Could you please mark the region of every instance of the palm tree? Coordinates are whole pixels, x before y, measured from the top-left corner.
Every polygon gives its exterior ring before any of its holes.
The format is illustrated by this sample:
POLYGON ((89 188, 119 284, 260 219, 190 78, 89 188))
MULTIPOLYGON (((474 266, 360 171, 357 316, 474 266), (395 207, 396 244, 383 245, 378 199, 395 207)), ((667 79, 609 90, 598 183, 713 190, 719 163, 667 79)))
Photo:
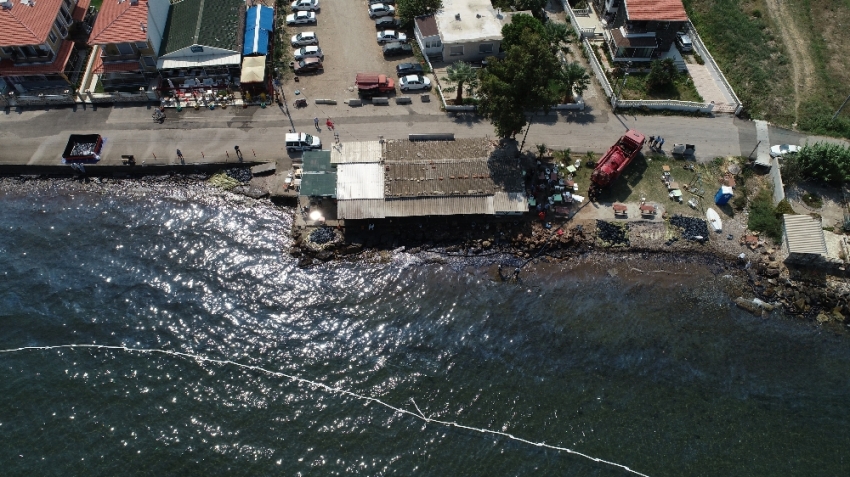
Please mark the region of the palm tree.
POLYGON ((590 81, 590 77, 586 69, 576 62, 572 62, 562 66, 555 80, 557 82, 559 91, 566 103, 573 102, 575 95, 582 95, 589 86, 590 81))
MULTIPOLYGON (((472 68, 471 64, 462 61, 458 61, 449 66, 446 71, 448 75, 442 79, 449 82, 454 83, 457 91, 457 95, 455 101, 456 105, 462 104, 462 97, 464 84, 470 92, 477 83, 477 72, 472 68)), ((450 88, 444 88, 447 90, 450 88)))

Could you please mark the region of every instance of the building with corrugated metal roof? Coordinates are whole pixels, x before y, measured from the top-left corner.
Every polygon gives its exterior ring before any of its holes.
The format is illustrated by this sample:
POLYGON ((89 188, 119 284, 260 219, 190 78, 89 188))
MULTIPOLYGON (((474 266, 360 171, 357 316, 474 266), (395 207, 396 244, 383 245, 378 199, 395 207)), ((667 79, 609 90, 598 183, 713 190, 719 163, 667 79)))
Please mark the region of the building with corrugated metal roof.
POLYGON ((521 214, 528 211, 521 169, 513 151, 502 148, 497 142, 479 138, 448 141, 416 141, 402 140, 344 143, 334 147, 331 153, 331 163, 337 165, 337 218, 350 220, 421 216, 521 214))
POLYGON ((300 190, 300 196, 305 197, 325 197, 334 198, 337 194, 337 173, 336 166, 331 163, 331 151, 305 151, 302 157, 302 176, 300 190))
POLYGON ((789 259, 796 259, 813 260, 827 255, 827 249, 823 231, 821 219, 806 215, 794 215, 784 214, 784 231, 785 239, 789 254, 789 259))

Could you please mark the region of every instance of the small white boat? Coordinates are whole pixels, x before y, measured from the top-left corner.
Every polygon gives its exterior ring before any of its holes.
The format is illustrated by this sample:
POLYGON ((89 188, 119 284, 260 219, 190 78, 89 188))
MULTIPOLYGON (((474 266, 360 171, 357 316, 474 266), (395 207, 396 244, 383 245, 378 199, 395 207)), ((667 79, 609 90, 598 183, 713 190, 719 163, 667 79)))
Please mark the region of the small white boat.
POLYGON ((715 232, 721 232, 722 228, 722 223, 720 217, 716 211, 712 208, 708 208, 706 212, 706 217, 709 224, 715 232))

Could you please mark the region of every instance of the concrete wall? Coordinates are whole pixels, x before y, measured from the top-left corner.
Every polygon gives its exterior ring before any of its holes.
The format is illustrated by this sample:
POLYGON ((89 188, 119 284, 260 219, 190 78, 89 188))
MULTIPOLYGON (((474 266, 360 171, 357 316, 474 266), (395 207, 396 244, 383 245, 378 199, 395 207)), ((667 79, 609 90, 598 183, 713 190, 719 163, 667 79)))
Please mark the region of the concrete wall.
POLYGON ((451 63, 458 61, 473 62, 478 62, 488 57, 498 55, 501 42, 501 40, 486 40, 488 41, 472 42, 457 44, 443 44, 443 61, 451 63), (487 53, 479 53, 479 45, 492 44, 492 51, 487 53), (463 46, 463 55, 451 56, 452 47, 463 46))

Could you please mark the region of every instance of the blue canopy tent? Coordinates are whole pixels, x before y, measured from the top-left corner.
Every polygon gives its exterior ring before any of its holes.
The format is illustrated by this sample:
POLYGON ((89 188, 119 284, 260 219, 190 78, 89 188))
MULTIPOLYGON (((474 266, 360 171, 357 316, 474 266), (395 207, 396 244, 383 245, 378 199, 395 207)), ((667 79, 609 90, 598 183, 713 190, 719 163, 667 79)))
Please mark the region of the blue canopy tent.
POLYGON ((246 22, 245 35, 243 45, 243 55, 266 55, 270 52, 268 48, 269 42, 269 36, 274 28, 274 12, 273 8, 260 5, 247 9, 246 16, 246 22))

